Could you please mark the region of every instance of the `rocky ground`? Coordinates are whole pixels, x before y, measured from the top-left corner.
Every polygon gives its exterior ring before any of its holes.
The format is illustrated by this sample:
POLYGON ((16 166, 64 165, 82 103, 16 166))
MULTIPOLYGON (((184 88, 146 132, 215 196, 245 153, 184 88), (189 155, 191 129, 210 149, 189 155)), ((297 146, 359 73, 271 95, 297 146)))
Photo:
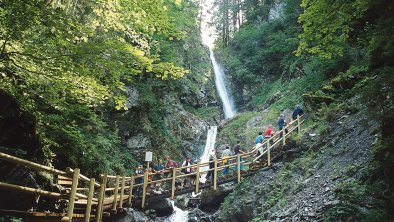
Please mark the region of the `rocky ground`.
MULTIPOLYGON (((352 198, 341 198, 347 192, 357 193, 358 181, 364 177, 372 157, 371 148, 378 135, 378 123, 361 112, 356 114, 338 113, 336 120, 331 122, 327 127, 309 129, 303 132, 303 136, 296 145, 291 144, 285 147, 286 151, 280 160, 274 163, 272 167, 261 170, 255 175, 236 188, 235 192, 223 203, 220 209, 215 215, 215 221, 273 221, 321 221, 331 217, 337 217, 340 221, 341 207, 348 204, 347 200, 351 201, 352 198)), ((357 204, 353 204, 361 211, 367 212, 372 200, 357 204)))

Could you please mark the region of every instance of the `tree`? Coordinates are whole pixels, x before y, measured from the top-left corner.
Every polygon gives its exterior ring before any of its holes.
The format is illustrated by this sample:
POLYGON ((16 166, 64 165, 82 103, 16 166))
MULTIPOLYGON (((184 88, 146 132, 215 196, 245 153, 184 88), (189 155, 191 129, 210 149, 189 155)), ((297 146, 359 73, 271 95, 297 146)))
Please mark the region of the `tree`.
POLYGON ((353 21, 361 17, 368 8, 368 0, 352 0, 348 1, 330 0, 303 0, 301 5, 304 9, 304 13, 300 15, 298 21, 302 24, 303 32, 299 37, 300 41, 296 54, 298 56, 304 53, 316 54, 324 58, 330 59, 334 56, 343 56, 345 45, 350 33, 353 31, 352 22, 353 21))

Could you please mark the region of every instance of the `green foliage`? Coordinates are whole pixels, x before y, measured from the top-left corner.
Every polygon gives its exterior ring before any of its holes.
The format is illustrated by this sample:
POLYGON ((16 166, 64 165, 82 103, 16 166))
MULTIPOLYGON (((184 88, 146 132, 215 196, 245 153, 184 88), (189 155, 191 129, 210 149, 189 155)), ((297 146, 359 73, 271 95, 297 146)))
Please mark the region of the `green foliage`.
POLYGON ((122 146, 113 116, 119 110, 127 110, 124 85, 134 85, 141 90, 140 97, 142 107, 140 111, 149 114, 141 118, 141 125, 134 126, 153 135, 162 132, 157 143, 167 145, 175 140, 162 120, 165 110, 161 108, 162 86, 172 91, 177 83, 173 80, 183 78, 189 71, 182 67, 192 68, 193 75, 207 68, 201 61, 203 50, 199 48, 198 54, 194 55, 187 50, 188 57, 166 51, 165 47, 184 51, 183 46, 186 41, 197 42, 196 24, 197 4, 188 1, 154 0, 135 1, 131 0, 91 1, 8 1, 2 1, 0 8, 0 85, 1 91, 12 96, 24 112, 32 114, 36 125, 36 132, 39 138, 39 148, 46 164, 61 168, 79 166, 84 174, 89 175, 105 172, 126 173, 135 162, 134 157, 122 146), (194 33, 190 39, 187 33, 194 33))
POLYGON ((304 13, 300 15, 298 20, 303 26, 303 32, 300 36, 300 42, 296 54, 298 57, 304 52, 318 55, 324 58, 329 59, 338 55, 340 56, 344 55, 345 46, 350 34, 353 30, 352 24, 351 22, 362 17, 365 12, 368 8, 368 0, 354 0, 346 2, 345 5, 343 1, 313 0, 303 0, 301 5, 304 9, 304 13))

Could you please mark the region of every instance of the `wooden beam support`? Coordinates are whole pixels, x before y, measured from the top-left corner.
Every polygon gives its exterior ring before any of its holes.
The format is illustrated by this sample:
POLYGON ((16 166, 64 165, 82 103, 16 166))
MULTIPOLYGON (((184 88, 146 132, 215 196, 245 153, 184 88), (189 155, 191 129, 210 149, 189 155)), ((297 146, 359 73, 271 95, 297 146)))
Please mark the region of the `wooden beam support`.
POLYGON ((102 182, 100 186, 100 190, 98 203, 97 207, 96 218, 96 222, 101 222, 102 219, 103 205, 104 200, 105 196, 105 192, 107 181, 107 174, 104 174, 102 177, 102 182))
POLYGON ((115 181, 114 193, 113 197, 114 197, 112 204, 112 207, 110 212, 113 214, 116 214, 117 212, 117 205, 119 185, 119 180, 120 176, 118 175, 117 174, 115 181))
POLYGON ((72 221, 73 216, 74 206, 76 195, 76 193, 78 185, 78 181, 80 170, 81 169, 75 168, 73 174, 73 181, 70 193, 70 196, 68 204, 67 217, 72 221))
POLYGON ((302 132, 301 131, 301 128, 300 115, 297 115, 297 123, 298 127, 297 125, 298 129, 298 133, 302 132))
POLYGON ((129 193, 128 204, 130 208, 132 205, 133 188, 134 184, 134 176, 131 176, 130 187, 130 191, 129 193))
POLYGON ((282 132, 282 133, 283 147, 285 144, 285 135, 286 137, 285 132, 285 127, 283 127, 282 132))
POLYGON ((240 156, 241 157, 239 153, 238 152, 237 159, 237 182, 240 183, 241 179, 241 174, 240 165, 241 167, 240 158, 241 160, 240 156))
POLYGON ((148 177, 148 170, 146 170, 144 174, 143 190, 141 205, 142 208, 145 208, 146 193, 147 189, 148 177))
POLYGON ((213 187, 214 191, 216 191, 217 187, 217 161, 215 158, 214 163, 214 173, 213 178, 214 176, 213 187))
POLYGON ((171 193, 171 199, 174 199, 175 197, 175 192, 176 186, 175 188, 176 176, 176 168, 173 168, 172 171, 172 178, 171 193))
POLYGON ((124 193, 125 187, 125 176, 122 176, 121 187, 120 197, 119 204, 119 208, 123 208, 124 193))
POLYGON ((270 160, 271 162, 270 155, 270 148, 271 150, 270 144, 270 140, 273 138, 269 138, 267 143, 267 147, 268 161, 268 166, 270 166, 270 160))
POLYGON ((200 173, 200 163, 197 163, 196 172, 195 184, 196 188, 196 195, 199 191, 199 187, 200 173))
POLYGON ((90 220, 91 208, 92 202, 94 191, 95 183, 95 179, 93 178, 90 179, 89 190, 87 202, 85 214, 85 222, 89 222, 90 220))

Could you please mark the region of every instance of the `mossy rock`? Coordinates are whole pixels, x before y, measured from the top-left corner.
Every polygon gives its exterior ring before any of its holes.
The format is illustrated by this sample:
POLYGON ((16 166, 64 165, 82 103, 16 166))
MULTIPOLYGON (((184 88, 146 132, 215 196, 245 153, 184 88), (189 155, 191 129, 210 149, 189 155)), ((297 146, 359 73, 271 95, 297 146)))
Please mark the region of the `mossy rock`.
POLYGON ((336 91, 334 87, 332 86, 334 85, 326 85, 324 86, 323 86, 321 90, 322 90, 322 92, 329 94, 334 93, 336 91))
POLYGON ((309 93, 307 94, 303 94, 302 96, 304 103, 309 105, 311 108, 316 109, 320 107, 322 103, 323 104, 326 104, 324 105, 329 106, 335 99, 331 97, 327 96, 319 96, 309 93))

